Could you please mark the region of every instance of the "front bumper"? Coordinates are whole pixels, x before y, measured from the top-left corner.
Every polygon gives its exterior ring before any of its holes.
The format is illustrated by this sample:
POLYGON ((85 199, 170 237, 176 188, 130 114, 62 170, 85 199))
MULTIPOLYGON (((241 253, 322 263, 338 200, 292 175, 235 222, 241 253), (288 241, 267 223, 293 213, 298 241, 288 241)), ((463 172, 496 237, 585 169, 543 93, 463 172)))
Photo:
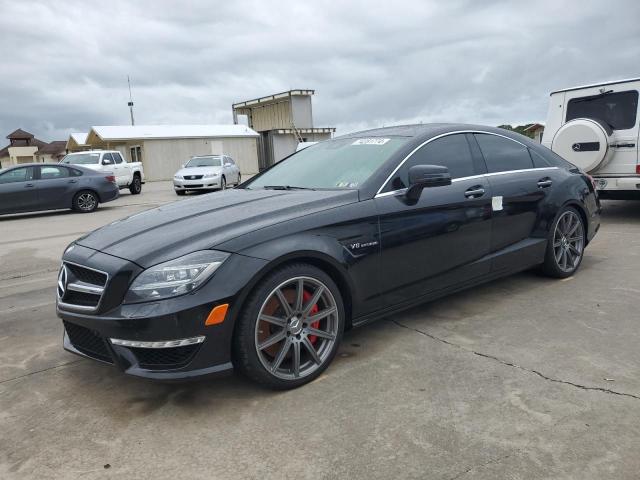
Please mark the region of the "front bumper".
POLYGON ((216 177, 212 178, 206 178, 191 180, 185 180, 173 179, 174 189, 178 191, 183 190, 200 190, 215 189, 220 188, 220 181, 221 177, 216 177))
MULTIPOLYGON (((170 299, 134 304, 122 304, 119 298, 102 300, 108 310, 94 313, 75 311, 57 303, 56 310, 65 327, 63 346, 66 351, 114 365, 126 374, 158 380, 181 380, 227 373, 232 370, 231 347, 234 324, 246 291, 246 287, 256 273, 266 265, 266 261, 240 255, 231 255, 206 284, 192 293, 170 299), (189 345, 164 348, 153 348, 119 345, 110 339, 127 340, 141 342, 158 342, 190 339, 204 336, 203 342, 189 345), (218 325, 205 326, 205 321, 213 308, 227 302, 230 306, 224 321, 218 325)), ((75 246, 71 254, 65 254, 64 261, 72 262, 109 272, 112 284, 119 278, 116 271, 126 269, 126 265, 119 263, 115 258, 84 247, 75 246)), ((118 295, 108 283, 104 295, 118 295)))

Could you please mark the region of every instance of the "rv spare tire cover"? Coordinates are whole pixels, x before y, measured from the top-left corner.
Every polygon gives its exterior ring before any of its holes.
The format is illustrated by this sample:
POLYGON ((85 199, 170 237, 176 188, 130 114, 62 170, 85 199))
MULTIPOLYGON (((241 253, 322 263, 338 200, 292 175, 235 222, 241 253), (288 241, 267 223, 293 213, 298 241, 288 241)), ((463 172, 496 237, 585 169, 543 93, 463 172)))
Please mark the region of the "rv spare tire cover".
POLYGON ((595 119, 580 118, 569 121, 558 130, 553 139, 551 149, 556 153, 586 172, 592 171, 600 166, 604 166, 610 160, 611 152, 609 145, 609 140, 612 130, 605 124, 595 119))

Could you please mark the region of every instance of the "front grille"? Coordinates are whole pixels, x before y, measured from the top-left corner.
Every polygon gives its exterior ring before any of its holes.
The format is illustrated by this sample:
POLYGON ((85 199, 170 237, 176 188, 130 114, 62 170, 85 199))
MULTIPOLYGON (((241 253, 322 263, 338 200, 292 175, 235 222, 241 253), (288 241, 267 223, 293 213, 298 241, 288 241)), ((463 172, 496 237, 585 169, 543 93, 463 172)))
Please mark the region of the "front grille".
POLYGON ((199 344, 195 344, 180 347, 166 348, 130 348, 136 357, 141 368, 156 369, 170 369, 179 368, 186 365, 192 358, 201 345, 199 344))
POLYGON ((74 264, 66 263, 67 268, 71 271, 77 280, 94 285, 104 287, 107 281, 107 274, 79 266, 74 264))
POLYGON ((203 175, 188 175, 184 176, 184 179, 189 180, 198 180, 203 178, 203 175))
POLYGON ((187 187, 199 188, 203 187, 203 184, 188 184, 183 186, 186 188, 187 187))
POLYGON ((103 338, 97 333, 87 328, 68 322, 64 321, 64 327, 71 343, 77 350, 86 355, 109 363, 114 363, 106 346, 103 338))
POLYGON ((93 311, 97 310, 101 300, 102 295, 108 281, 108 277, 107 273, 70 263, 65 262, 62 267, 58 278, 58 297, 62 308, 74 309, 84 311, 93 311))

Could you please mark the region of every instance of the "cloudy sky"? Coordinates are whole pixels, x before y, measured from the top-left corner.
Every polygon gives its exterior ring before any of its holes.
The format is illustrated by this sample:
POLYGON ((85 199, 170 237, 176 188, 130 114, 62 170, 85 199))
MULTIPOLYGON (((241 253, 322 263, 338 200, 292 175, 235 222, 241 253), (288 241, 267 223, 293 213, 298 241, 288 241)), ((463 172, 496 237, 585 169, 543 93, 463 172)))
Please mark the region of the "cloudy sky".
POLYGON ((539 0, 535 2, 454 0, 444 1, 256 1, 115 1, 58 1, 0 0, 0 139, 19 126, 44 140, 65 139, 70 131, 86 131, 90 125, 113 125, 129 123, 127 74, 131 75, 137 124, 166 124, 231 123, 231 103, 294 88, 315 88, 314 106, 315 126, 338 126, 338 134, 368 127, 414 122, 455 121, 491 124, 545 121, 549 91, 554 89, 604 80, 640 76, 640 3, 636 0, 585 1, 539 0))

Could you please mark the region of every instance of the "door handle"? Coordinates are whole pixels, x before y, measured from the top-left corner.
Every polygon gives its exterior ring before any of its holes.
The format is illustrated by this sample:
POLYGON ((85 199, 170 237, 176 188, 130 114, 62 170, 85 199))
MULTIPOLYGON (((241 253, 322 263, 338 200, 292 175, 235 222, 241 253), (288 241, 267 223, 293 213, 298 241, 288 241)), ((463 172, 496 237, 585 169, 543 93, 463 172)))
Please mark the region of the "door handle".
POLYGON ((480 185, 476 186, 474 186, 465 191, 465 197, 470 198, 477 198, 483 196, 485 193, 485 189, 480 185))
POLYGON ((77 183, 77 180, 73 179, 71 180, 69 180, 68 183, 77 183))
POLYGON ((33 188, 34 186, 34 184, 32 183, 27 183, 25 186, 25 188, 33 188))
POLYGON ((552 181, 552 180, 547 177, 547 178, 540 179, 537 184, 539 188, 546 188, 551 186, 553 182, 552 181))

